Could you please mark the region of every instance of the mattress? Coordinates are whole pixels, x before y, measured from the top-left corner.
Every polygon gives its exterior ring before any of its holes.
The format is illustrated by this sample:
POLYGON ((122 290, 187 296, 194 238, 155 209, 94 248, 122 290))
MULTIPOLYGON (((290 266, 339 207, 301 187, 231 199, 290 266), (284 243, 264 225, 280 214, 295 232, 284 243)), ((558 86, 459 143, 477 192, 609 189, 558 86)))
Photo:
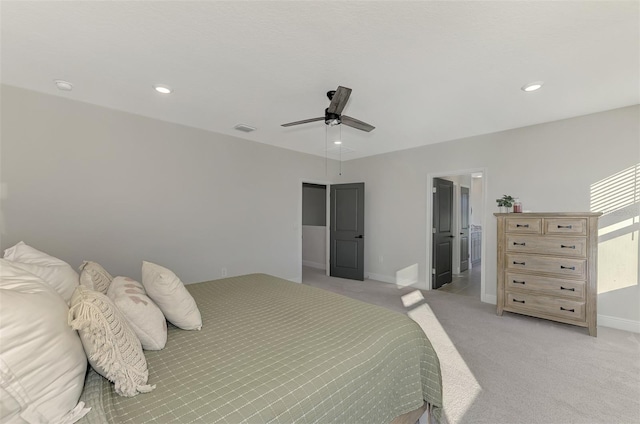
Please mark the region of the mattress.
POLYGON ((306 423, 385 423, 428 402, 436 419, 441 416, 442 398, 441 376, 438 357, 421 328, 405 315, 329 292, 263 274, 253 274, 186 286, 196 301, 202 314, 203 326, 201 331, 185 331, 170 325, 165 350, 145 352, 149 370, 149 383, 157 386, 154 391, 128 398, 116 394, 111 383, 92 371, 88 375, 82 399, 92 409, 82 423, 306 423))

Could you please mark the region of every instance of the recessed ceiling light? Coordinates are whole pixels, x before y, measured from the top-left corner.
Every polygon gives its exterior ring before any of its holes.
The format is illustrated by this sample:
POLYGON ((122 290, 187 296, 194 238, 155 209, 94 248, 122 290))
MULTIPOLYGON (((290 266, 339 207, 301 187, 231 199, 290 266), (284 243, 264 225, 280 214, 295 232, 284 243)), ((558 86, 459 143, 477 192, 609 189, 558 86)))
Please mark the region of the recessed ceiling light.
POLYGON ((356 150, 352 148, 347 146, 337 145, 333 145, 335 146, 327 146, 327 148, 318 151, 323 154, 328 153, 343 154, 343 155, 351 153, 355 151, 356 150))
POLYGON ((333 142, 335 143, 334 144, 338 145, 342 144, 342 141, 338 140, 337 140, 333 142))
POLYGON ((530 92, 535 91, 539 89, 543 86, 544 82, 540 81, 535 81, 537 82, 532 82, 527 84, 520 88, 526 92, 530 92))
POLYGON ((54 80, 54 82, 56 85, 58 89, 65 91, 71 91, 73 88, 73 84, 67 81, 61 80, 54 80))
POLYGON ((157 84, 152 87, 156 90, 156 91, 162 94, 170 94, 172 91, 172 89, 165 85, 157 84))

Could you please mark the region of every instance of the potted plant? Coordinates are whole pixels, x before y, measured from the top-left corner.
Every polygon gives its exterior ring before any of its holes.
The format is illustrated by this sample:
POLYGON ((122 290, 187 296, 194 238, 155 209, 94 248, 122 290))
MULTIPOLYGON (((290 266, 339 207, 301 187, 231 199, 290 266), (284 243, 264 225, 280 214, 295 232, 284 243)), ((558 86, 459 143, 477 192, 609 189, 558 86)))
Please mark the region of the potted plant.
POLYGON ((511 207, 512 207, 515 200, 512 196, 504 194, 502 198, 496 199, 497 205, 501 208, 501 212, 508 212, 511 207))

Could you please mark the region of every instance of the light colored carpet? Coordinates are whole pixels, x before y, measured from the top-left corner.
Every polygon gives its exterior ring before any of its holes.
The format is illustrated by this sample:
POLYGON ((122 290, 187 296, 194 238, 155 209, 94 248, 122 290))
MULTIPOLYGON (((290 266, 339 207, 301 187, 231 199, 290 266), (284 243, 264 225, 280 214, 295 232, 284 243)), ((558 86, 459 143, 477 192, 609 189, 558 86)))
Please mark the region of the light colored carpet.
POLYGON ((598 423, 625 424, 640 423, 640 335, 599 326, 597 338, 588 336, 586 329, 520 315, 507 313, 500 317, 495 314, 495 306, 483 303, 473 297, 437 291, 420 291, 410 288, 397 288, 393 285, 369 280, 363 282, 326 277, 323 271, 308 268, 303 270, 303 283, 318 287, 408 314, 421 325, 439 355, 443 376, 445 416, 451 424, 468 423, 514 424, 519 423, 598 423), (408 306, 403 305, 403 295, 408 306))

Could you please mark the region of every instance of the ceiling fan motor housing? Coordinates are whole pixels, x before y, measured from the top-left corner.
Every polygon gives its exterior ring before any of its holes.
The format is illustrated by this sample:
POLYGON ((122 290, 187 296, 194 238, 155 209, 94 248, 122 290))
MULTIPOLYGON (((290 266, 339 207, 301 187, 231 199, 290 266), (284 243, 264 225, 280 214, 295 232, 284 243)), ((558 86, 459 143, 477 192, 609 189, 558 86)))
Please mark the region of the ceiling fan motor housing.
POLYGON ((336 125, 341 123, 341 115, 334 113, 330 113, 326 107, 325 112, 325 124, 330 125, 336 125))

